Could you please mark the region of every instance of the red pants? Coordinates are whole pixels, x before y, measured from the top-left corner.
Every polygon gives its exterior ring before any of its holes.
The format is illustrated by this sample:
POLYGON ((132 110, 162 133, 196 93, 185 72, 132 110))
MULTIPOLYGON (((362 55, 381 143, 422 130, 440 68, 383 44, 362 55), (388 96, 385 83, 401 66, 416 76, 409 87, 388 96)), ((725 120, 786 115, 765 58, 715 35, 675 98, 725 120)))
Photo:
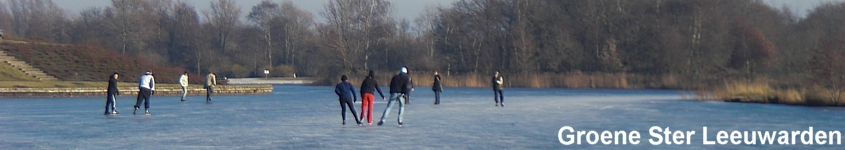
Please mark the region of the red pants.
POLYGON ((372 112, 374 95, 371 93, 366 93, 362 95, 362 99, 361 117, 362 122, 363 121, 365 115, 367 117, 367 121, 368 123, 372 123, 372 112))

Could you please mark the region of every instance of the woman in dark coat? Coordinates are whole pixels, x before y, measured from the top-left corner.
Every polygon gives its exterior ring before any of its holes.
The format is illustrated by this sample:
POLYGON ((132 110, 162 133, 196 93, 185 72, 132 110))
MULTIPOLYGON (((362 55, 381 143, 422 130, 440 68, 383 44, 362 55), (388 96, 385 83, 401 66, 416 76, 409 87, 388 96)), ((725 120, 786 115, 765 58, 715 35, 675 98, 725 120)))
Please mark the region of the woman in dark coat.
POLYGON ((438 73, 439 72, 434 72, 434 82, 432 88, 433 92, 434 90, 435 98, 435 105, 439 105, 440 101, 440 94, 442 91, 441 79, 438 73))

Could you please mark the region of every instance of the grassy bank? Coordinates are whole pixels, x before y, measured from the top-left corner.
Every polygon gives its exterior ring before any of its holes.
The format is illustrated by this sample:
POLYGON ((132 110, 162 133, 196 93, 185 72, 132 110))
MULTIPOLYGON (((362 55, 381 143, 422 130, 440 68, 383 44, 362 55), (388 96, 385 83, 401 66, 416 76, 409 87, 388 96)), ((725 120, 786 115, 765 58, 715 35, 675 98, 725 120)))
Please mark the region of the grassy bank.
POLYGON ((2 62, 0 62, 0 81, 37 81, 37 79, 26 74, 22 71, 21 71, 6 63, 2 62))
MULTIPOLYGON (((152 70, 156 77, 157 81, 164 82, 176 83, 183 72, 182 68, 161 65, 157 65, 140 56, 123 55, 115 51, 102 48, 97 46, 85 45, 73 45, 31 42, 27 43, 12 41, 0 41, 0 46, 7 54, 27 63, 32 66, 41 70, 46 74, 54 76, 63 81, 102 81, 107 79, 112 73, 117 72, 121 74, 119 81, 128 82, 137 81, 140 76, 147 70, 152 70)), ((190 82, 196 84, 203 83, 204 80, 194 80, 197 79, 204 79, 205 76, 189 73, 190 82)))

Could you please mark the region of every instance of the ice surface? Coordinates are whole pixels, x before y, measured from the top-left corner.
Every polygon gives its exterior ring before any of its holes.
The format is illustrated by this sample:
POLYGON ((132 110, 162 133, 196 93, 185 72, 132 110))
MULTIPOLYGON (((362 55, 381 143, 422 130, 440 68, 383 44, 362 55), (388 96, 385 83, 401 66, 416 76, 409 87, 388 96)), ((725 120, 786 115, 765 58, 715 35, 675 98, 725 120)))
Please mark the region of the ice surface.
MULTIPOLYGON (((841 146, 715 146, 701 145, 701 137, 695 137, 692 145, 667 145, 653 146, 647 143, 650 126, 669 127, 673 130, 695 130, 700 132, 702 125, 712 130, 805 130, 809 126, 819 129, 843 131, 844 109, 693 101, 680 100, 679 92, 668 90, 588 90, 566 89, 531 89, 509 88, 504 91, 506 107, 494 107, 493 92, 488 88, 446 88, 442 94, 441 105, 433 105, 433 93, 422 86, 411 94, 411 104, 407 105, 402 129, 398 127, 396 121, 398 108, 393 108, 383 127, 375 125, 386 105, 377 95, 373 113, 375 121, 372 126, 358 127, 348 113, 347 125, 341 125, 340 108, 332 87, 277 85, 272 95, 259 95, 214 96, 213 103, 205 103, 204 97, 194 96, 181 103, 178 97, 152 96, 150 116, 131 114, 135 96, 119 97, 117 101, 119 116, 103 116, 105 98, 26 98, 0 99, 0 149, 304 149, 551 149, 576 148, 599 149, 703 149, 724 148, 803 149, 808 148, 841 149, 841 146), (562 145, 557 138, 557 131, 563 126, 571 126, 578 130, 636 130, 642 133, 643 138, 640 145, 562 145)), ((360 100, 355 109, 360 113, 360 100)))

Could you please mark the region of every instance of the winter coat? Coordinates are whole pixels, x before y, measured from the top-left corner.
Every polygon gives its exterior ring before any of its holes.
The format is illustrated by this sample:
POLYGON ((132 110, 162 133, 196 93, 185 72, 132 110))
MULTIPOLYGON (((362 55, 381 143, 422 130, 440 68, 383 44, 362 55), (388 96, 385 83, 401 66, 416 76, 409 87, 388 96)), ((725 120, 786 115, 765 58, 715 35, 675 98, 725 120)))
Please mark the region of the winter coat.
POLYGON ((207 87, 212 87, 216 85, 217 84, 216 81, 216 77, 215 75, 210 73, 210 74, 207 75, 205 85, 207 87))
POLYGON ((433 91, 438 92, 442 92, 442 90, 441 79, 439 75, 435 75, 434 78, 434 82, 432 88, 433 91))
POLYGON ((188 82, 188 76, 186 75, 181 75, 180 80, 179 78, 180 82, 180 85, 183 87, 187 87, 189 83, 188 82))
POLYGON ((391 80, 390 86, 390 93, 401 93, 405 94, 409 93, 412 88, 410 85, 411 84, 410 79, 408 75, 404 73, 400 73, 400 74, 393 76, 391 80))
POLYGON ((117 86, 117 80, 112 77, 112 78, 109 79, 109 85, 108 83, 107 93, 111 95, 120 95, 120 93, 117 86))
POLYGON ((384 97, 384 95, 378 84, 376 80, 370 77, 368 77, 361 83, 360 90, 361 95, 368 93, 373 94, 374 91, 378 91, 378 92, 383 99, 384 97))
POLYGON ((351 83, 344 81, 336 85, 335 92, 340 98, 349 98, 355 100, 357 95, 355 94, 355 90, 351 83))
POLYGON ((501 75, 497 77, 493 77, 492 80, 493 89, 496 90, 500 91, 503 90, 503 78, 501 75))
POLYGON ((139 89, 141 88, 153 90, 154 92, 155 88, 155 80, 152 74, 147 73, 147 74, 141 76, 140 78, 139 85, 139 89))

